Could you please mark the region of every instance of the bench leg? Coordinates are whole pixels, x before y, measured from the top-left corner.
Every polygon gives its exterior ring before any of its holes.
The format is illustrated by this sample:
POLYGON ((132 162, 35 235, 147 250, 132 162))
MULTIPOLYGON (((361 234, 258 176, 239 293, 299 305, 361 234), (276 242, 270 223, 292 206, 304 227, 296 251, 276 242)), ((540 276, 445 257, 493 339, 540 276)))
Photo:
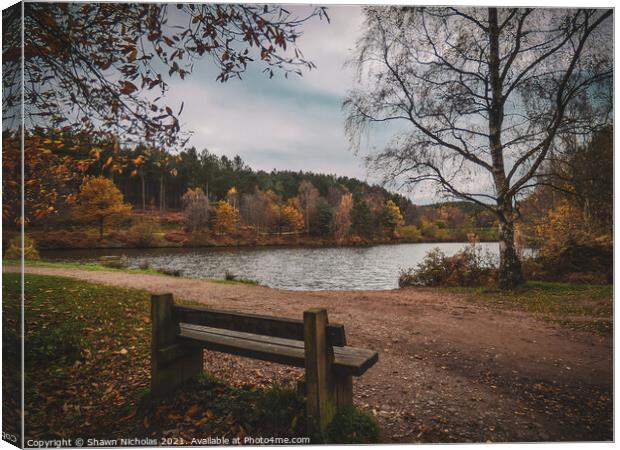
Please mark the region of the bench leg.
POLYGON ((336 395, 332 375, 333 353, 327 343, 326 331, 327 319, 327 313, 325 309, 314 308, 304 312, 304 334, 307 408, 308 431, 310 435, 324 432, 334 417, 336 410, 336 395))
POLYGON ((191 378, 201 373, 203 365, 203 353, 202 349, 187 348, 176 360, 164 362, 160 360, 160 350, 176 343, 176 337, 179 332, 178 324, 172 320, 172 309, 174 302, 172 294, 151 295, 151 321, 152 331, 151 354, 151 396, 160 397, 170 394, 181 384, 191 378))
POLYGON ((353 396, 352 376, 335 375, 334 380, 336 395, 336 399, 337 409, 339 410, 344 407, 348 406, 352 406, 353 402, 352 398, 353 396))

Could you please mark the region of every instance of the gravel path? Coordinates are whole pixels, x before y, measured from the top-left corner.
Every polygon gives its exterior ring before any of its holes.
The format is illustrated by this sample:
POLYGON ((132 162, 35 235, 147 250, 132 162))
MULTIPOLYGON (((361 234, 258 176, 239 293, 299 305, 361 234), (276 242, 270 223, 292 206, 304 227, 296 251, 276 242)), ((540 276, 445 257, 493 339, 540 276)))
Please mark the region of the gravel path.
MULTIPOLYGON (((354 403, 375 415, 380 422, 386 442, 543 441, 612 440, 613 339, 565 329, 537 320, 528 314, 495 309, 465 301, 454 294, 428 289, 409 289, 385 291, 337 291, 295 292, 248 285, 235 285, 164 276, 49 268, 28 268, 29 273, 65 276, 114 286, 144 289, 153 292, 172 292, 176 297, 197 301, 213 307, 297 318, 301 318, 303 310, 315 306, 328 308, 330 321, 344 323, 350 345, 374 349, 379 352, 379 363, 354 382, 354 403)), ((291 382, 300 372, 296 369, 211 352, 206 359, 206 368, 234 383, 252 382, 267 383, 272 381, 291 382)))

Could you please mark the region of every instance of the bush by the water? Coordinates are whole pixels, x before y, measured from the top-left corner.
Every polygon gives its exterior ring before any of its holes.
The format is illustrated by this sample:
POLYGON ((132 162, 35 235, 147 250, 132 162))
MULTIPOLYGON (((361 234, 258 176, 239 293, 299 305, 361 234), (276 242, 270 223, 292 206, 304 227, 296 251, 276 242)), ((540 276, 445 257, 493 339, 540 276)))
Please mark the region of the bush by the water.
POLYGON ((604 284, 613 282, 613 243, 610 237, 604 236, 595 239, 569 239, 559 242, 552 246, 548 245, 542 248, 538 256, 524 261, 523 266, 524 275, 530 279, 545 281, 555 281, 584 284, 604 284))
POLYGON ((118 268, 120 269, 128 267, 128 260, 127 256, 123 255, 119 256, 113 255, 111 256, 100 256, 99 262, 102 266, 114 268, 118 268))
POLYGON ((452 256, 447 256, 438 247, 427 253, 423 261, 414 268, 401 271, 399 278, 399 287, 414 286, 484 286, 494 283, 496 274, 493 262, 493 257, 488 252, 484 252, 480 245, 471 244, 463 250, 452 256))
MULTIPOLYGON (((13 238, 11 240, 4 256, 5 259, 16 260, 21 259, 22 253, 22 242, 21 235, 18 234, 13 238)), ((25 260, 39 260, 40 256, 34 240, 28 236, 24 235, 23 245, 24 257, 25 260)))
POLYGON ((135 225, 131 230, 131 234, 134 241, 134 245, 140 248, 146 248, 151 247, 155 245, 157 241, 157 234, 160 230, 158 225, 152 221, 145 220, 135 225))

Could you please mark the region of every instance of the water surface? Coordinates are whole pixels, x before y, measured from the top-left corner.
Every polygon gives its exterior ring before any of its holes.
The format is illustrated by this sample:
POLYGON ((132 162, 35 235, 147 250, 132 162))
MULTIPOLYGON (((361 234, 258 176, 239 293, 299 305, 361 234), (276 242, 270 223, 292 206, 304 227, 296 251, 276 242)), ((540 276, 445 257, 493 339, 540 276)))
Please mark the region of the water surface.
MULTIPOLYGON (((126 255, 129 260, 129 266, 137 268, 146 263, 151 267, 180 270, 183 276, 202 278, 223 278, 227 271, 237 276, 254 280, 271 287, 295 290, 380 290, 398 288, 399 270, 416 266, 430 249, 438 247, 447 255, 451 255, 464 248, 467 243, 419 243, 413 244, 381 245, 369 247, 336 247, 320 248, 280 247, 258 248, 197 248, 97 250, 72 250, 43 252, 42 256, 47 259, 72 261, 95 262, 103 255, 126 255)), ((482 251, 488 251, 496 257, 499 251, 498 243, 481 243, 482 251)))

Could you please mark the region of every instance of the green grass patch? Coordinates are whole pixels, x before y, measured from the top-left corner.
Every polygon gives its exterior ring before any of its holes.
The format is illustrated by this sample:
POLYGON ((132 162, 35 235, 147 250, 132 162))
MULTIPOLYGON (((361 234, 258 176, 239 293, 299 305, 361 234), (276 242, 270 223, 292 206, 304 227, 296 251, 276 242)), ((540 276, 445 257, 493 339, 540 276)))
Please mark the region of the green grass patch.
MULTIPOLYGON (((185 277, 176 271, 169 271, 150 267, 146 268, 118 268, 110 267, 95 263, 88 263, 65 261, 53 261, 39 260, 37 261, 25 261, 25 267, 32 267, 84 270, 106 272, 115 272, 141 274, 167 276, 185 278, 191 277, 185 277)), ((222 278, 205 278, 206 281, 222 284, 237 284, 260 285, 258 281, 233 275, 228 275, 228 277, 222 278)), ((18 260, 5 260, 1 261, 3 266, 20 266, 21 262, 18 260)))
MULTIPOLYGON (((158 275, 163 274, 152 268, 118 268, 110 267, 95 263, 89 263, 65 261, 50 261, 40 260, 38 261, 25 261, 25 267, 32 267, 54 268, 67 269, 74 269, 96 271, 114 272, 135 273, 158 275)), ((3 266, 19 266, 21 263, 17 260, 3 260, 2 262, 3 266)))
POLYGON ((548 321, 573 329, 593 332, 603 335, 607 335, 613 333, 613 285, 595 285, 532 281, 512 291, 504 291, 492 288, 445 288, 449 291, 466 295, 468 300, 516 310, 526 311, 548 321))

